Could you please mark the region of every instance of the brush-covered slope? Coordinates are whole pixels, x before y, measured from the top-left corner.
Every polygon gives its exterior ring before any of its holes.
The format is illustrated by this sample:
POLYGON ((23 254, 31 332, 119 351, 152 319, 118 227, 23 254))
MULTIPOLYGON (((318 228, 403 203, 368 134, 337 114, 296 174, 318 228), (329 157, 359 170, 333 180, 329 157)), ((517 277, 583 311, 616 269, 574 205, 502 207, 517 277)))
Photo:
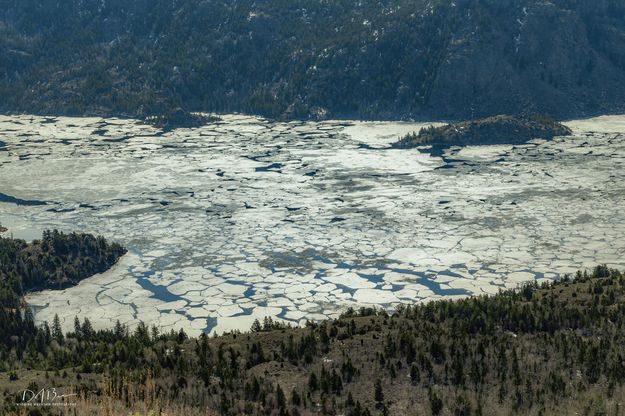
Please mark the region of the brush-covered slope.
POLYGON ((130 332, 118 322, 111 330, 95 331, 88 320, 76 319, 73 331, 64 335, 58 323, 35 329, 31 318, 9 313, 21 333, 0 338, 0 389, 5 392, 0 408, 7 414, 18 414, 21 391, 52 385, 65 394, 80 392, 78 414, 128 414, 130 409, 144 414, 227 415, 407 415, 522 415, 617 414, 625 397, 625 363, 622 346, 625 341, 625 275, 602 266, 589 275, 581 273, 552 285, 530 285, 494 296, 404 306, 391 315, 368 308, 346 312, 340 319, 310 324, 305 328, 287 328, 268 319, 251 327, 254 332, 190 339, 181 331, 162 332, 142 324, 130 332))
POLYGON ((295 0, 291 1, 215 0, 0 0, 0 111, 147 115, 160 114, 179 106, 188 111, 242 111, 277 117, 361 117, 384 118, 428 117, 463 119, 497 114, 546 113, 562 117, 624 110, 625 94, 625 3, 618 0, 545 1, 541 0, 375 0, 351 1, 295 0))

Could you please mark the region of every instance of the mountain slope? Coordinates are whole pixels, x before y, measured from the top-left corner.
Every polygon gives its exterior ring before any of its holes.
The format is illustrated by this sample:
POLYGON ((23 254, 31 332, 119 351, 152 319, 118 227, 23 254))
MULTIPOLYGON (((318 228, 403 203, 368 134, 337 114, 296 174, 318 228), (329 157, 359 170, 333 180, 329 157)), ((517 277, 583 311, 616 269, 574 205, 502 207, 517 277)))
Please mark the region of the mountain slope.
MULTIPOLYGON (((50 326, 34 327, 31 317, 0 310, 13 325, 0 328, 18 328, 22 331, 0 338, 0 413, 10 415, 23 414, 17 404, 24 402, 23 389, 34 391, 51 385, 64 394, 78 394, 75 414, 119 415, 123 414, 186 415, 456 415, 618 415, 625 396, 625 363, 622 346, 625 339, 625 274, 599 265, 590 276, 585 273, 549 285, 528 284, 515 291, 454 301, 446 300, 426 304, 402 306, 392 315, 364 307, 357 311, 349 310, 339 319, 308 324, 305 328, 288 328, 267 319, 252 326, 253 332, 188 338, 183 331, 161 332, 140 322, 131 332, 119 322, 111 329, 95 331, 88 319, 75 320, 73 332, 63 334, 57 319, 50 326)), ((64 414, 51 407, 49 414, 64 414)))
POLYGON ((364 0, 360 2, 312 0, 233 1, 229 0, 0 0, 0 111, 150 115, 178 105, 190 110, 251 112, 273 117, 465 118, 505 113, 547 112, 559 117, 622 111, 625 104, 625 5, 619 0, 546 1, 542 0, 364 0))

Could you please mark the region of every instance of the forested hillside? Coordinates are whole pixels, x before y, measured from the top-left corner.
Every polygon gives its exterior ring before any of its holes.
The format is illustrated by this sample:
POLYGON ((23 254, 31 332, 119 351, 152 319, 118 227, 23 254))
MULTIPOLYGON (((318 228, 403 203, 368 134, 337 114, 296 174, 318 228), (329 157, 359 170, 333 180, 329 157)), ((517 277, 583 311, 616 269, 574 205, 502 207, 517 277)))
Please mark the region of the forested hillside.
POLYGON ((88 234, 65 234, 53 229, 53 231, 43 231, 42 239, 28 243, 24 240, 0 237, 0 305, 4 307, 15 308, 19 306, 19 296, 30 290, 53 289, 59 289, 77 284, 80 280, 109 269, 127 250, 116 243, 109 243, 102 237, 98 237, 88 234))
POLYGON ((294 0, 0 0, 0 111, 81 114, 120 114, 146 117, 180 107, 190 111, 239 111, 275 117, 468 118, 497 114, 546 113, 561 117, 625 110, 625 2, 618 0, 371 0, 358 1, 294 0))
POLYGON ((22 333, 0 337, 0 388, 4 393, 0 407, 2 414, 19 414, 20 392, 53 385, 58 391, 76 393, 74 408, 41 408, 45 414, 97 414, 188 415, 395 415, 417 414, 422 415, 619 415, 625 395, 625 363, 622 346, 625 341, 625 275, 602 266, 589 275, 581 273, 551 285, 530 285, 494 296, 402 306, 392 315, 375 309, 348 310, 340 319, 310 324, 305 328, 288 328, 267 320, 253 324, 252 332, 227 334, 217 337, 188 338, 183 331, 162 333, 156 328, 141 324, 131 331, 118 323, 108 330, 95 331, 88 320, 76 318, 73 332, 63 333, 58 321, 36 329, 28 313, 25 318, 9 313, 22 324, 22 333))

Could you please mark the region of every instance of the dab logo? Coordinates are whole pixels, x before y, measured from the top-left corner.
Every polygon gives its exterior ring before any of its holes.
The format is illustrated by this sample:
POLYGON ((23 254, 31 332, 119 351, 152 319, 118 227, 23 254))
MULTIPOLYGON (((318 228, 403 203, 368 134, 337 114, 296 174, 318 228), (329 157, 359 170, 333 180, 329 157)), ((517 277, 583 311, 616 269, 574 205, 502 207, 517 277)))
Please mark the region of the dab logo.
POLYGON ((23 390, 21 397, 21 402, 16 404, 20 406, 30 406, 39 407, 58 406, 62 407, 67 406, 73 406, 76 404, 68 399, 78 396, 74 393, 70 394, 60 394, 55 387, 51 388, 43 388, 37 391, 35 391, 28 389, 23 390))

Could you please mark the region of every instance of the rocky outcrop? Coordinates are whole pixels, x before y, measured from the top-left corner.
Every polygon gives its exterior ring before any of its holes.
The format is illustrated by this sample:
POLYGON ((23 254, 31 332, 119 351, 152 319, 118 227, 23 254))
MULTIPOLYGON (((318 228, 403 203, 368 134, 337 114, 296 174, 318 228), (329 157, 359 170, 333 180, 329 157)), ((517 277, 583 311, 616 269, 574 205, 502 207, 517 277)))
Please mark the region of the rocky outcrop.
POLYGON ((422 129, 418 133, 411 133, 405 136, 396 143, 394 147, 407 148, 430 145, 434 147, 442 147, 472 145, 510 144, 521 144, 533 139, 545 139, 549 140, 556 136, 566 136, 571 134, 571 130, 567 127, 548 117, 517 117, 505 115, 500 115, 486 118, 445 125, 440 127, 430 127, 422 129))

